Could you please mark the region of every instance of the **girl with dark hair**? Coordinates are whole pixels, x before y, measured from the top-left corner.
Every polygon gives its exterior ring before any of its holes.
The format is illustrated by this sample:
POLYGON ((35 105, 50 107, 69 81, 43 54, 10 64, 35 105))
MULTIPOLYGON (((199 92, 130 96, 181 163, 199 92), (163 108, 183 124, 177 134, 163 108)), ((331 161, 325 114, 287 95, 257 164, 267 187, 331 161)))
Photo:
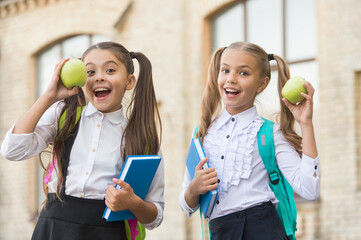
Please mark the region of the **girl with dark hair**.
POLYGON ((196 136, 201 139, 207 158, 201 161, 195 170, 194 178, 190 179, 188 171, 185 172, 183 187, 179 200, 182 210, 190 216, 199 208, 199 195, 218 188, 219 195, 209 222, 210 230, 214 240, 249 240, 253 239, 272 240, 288 239, 274 207, 279 202, 269 186, 268 174, 258 150, 257 134, 264 122, 258 114, 254 103, 256 96, 266 88, 271 78, 271 69, 269 61, 273 60, 277 61, 278 75, 278 88, 281 106, 280 123, 273 126, 273 133, 275 148, 275 157, 279 168, 296 193, 305 199, 314 200, 319 196, 320 171, 319 160, 314 134, 312 119, 314 87, 309 83, 303 85, 309 93, 303 95, 306 99, 298 105, 293 105, 281 96, 281 89, 290 77, 288 66, 284 59, 277 55, 268 54, 260 47, 251 43, 236 42, 227 47, 220 48, 212 56, 205 90, 202 100, 200 125, 196 136), (298 136, 293 127, 295 120, 299 123, 303 137, 298 136), (202 168, 207 160, 210 167, 206 169, 202 168))
POLYGON ((149 230, 159 226, 163 220, 164 202, 164 165, 162 160, 147 195, 144 200, 135 195, 132 189, 128 184, 117 179, 122 166, 127 155, 160 154, 161 123, 153 84, 151 63, 146 56, 139 52, 130 52, 121 45, 113 42, 102 42, 91 47, 84 52, 82 59, 87 69, 87 79, 84 89, 90 101, 86 106, 82 89, 75 87, 69 90, 61 83, 59 75, 62 67, 68 59, 61 60, 55 68, 53 77, 47 89, 19 121, 6 134, 1 150, 4 157, 14 161, 28 159, 40 153, 51 144, 54 157, 46 169, 44 189, 47 195, 47 200, 35 228, 32 239, 40 240, 63 239, 127 239, 124 222, 107 222, 101 217, 107 205, 112 211, 130 210, 141 224, 149 230), (123 112, 122 102, 125 91, 133 90, 128 109, 128 120, 123 112), (137 79, 134 75, 133 58, 139 62, 139 75, 137 79), (66 119, 62 128, 58 126, 59 119, 66 110, 66 119), (76 122, 77 108, 84 106, 80 119, 76 122), (119 190, 114 188, 115 183, 123 188, 119 190))

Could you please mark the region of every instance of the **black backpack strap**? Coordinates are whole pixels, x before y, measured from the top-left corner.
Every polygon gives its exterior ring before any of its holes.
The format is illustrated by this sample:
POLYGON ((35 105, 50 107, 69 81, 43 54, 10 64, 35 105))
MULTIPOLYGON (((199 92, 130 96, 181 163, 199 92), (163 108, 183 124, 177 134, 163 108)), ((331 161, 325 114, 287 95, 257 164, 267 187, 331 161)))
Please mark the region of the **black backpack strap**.
POLYGON ((61 162, 63 178, 62 187, 62 194, 65 194, 65 184, 68 170, 70 155, 74 142, 78 132, 79 126, 79 120, 73 129, 70 131, 70 133, 66 139, 65 138, 64 144, 61 155, 61 162))

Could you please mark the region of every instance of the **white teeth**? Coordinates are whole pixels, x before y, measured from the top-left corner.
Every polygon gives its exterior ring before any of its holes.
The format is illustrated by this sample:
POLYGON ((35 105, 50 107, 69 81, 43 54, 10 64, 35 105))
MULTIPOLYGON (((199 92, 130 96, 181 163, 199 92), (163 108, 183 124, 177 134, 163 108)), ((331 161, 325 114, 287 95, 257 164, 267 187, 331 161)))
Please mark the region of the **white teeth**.
POLYGON ((106 91, 109 89, 103 88, 98 88, 94 90, 95 92, 106 91))
POLYGON ((227 89, 224 89, 228 92, 234 93, 239 92, 239 91, 232 89, 225 88, 227 89))

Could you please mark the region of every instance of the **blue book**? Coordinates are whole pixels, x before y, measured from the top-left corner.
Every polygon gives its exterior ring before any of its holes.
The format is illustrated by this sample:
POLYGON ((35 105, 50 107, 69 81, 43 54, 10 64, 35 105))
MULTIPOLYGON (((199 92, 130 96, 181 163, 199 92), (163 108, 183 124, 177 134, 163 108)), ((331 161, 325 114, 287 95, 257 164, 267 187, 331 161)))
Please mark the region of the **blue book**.
MULTIPOLYGON (((191 178, 193 179, 195 174, 195 169, 198 164, 202 160, 206 157, 201 143, 199 138, 192 138, 189 149, 186 161, 186 165, 191 178)), ((200 203, 200 208, 205 218, 209 218, 211 215, 217 199, 218 194, 218 190, 216 189, 201 195, 200 198, 199 205, 200 203)), ((207 162, 203 165, 203 169, 209 167, 207 162)))
MULTIPOLYGON (((160 156, 154 155, 131 155, 126 158, 119 176, 119 179, 129 184, 132 188, 135 194, 144 200, 148 192, 150 186, 152 182, 161 160, 160 156)), ((133 219, 136 217, 128 210, 113 212, 107 206, 103 214, 103 218, 105 218, 107 222, 115 221, 119 221, 133 219)), ((114 186, 118 189, 121 189, 121 187, 117 185, 114 186)))

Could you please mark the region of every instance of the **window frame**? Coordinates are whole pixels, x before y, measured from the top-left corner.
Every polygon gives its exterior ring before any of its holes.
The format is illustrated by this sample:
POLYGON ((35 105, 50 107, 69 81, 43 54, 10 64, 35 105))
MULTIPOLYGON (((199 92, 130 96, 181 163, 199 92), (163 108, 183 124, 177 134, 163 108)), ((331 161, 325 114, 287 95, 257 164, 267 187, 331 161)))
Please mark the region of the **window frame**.
MULTIPOLYGON (((222 5, 206 16, 203 21, 203 46, 202 50, 203 54, 203 64, 204 84, 205 84, 207 76, 208 65, 213 52, 212 47, 212 20, 219 15, 233 7, 237 4, 244 4, 243 11, 243 22, 245 42, 248 38, 247 17, 247 0, 235 0, 222 5)), ((282 54, 283 58, 287 61, 288 65, 317 61, 317 56, 310 58, 305 58, 298 60, 293 60, 289 61, 287 58, 287 28, 286 23, 287 19, 286 18, 287 0, 281 0, 282 14, 282 38, 281 36, 283 42, 282 47, 282 54)), ((271 67, 271 71, 277 70, 277 66, 273 64, 271 67)))

